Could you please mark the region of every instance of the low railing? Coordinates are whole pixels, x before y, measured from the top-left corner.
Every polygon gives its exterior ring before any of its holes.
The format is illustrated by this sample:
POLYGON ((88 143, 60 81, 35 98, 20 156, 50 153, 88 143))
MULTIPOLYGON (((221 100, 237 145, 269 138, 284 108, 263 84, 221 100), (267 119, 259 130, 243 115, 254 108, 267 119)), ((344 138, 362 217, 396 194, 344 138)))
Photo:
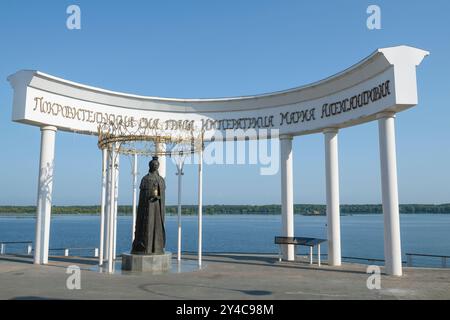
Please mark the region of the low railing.
MULTIPOLYGON (((384 259, 376 258, 354 257, 342 256, 341 259, 343 260, 347 260, 366 261, 370 263, 376 263, 374 262, 383 263, 386 261, 384 259)), ((216 254, 248 254, 248 252, 241 252, 237 251, 231 252, 217 252, 212 251, 208 252, 204 252, 202 253, 206 255, 211 254, 213 255, 216 254)), ((249 254, 258 255, 276 255, 279 253, 269 252, 253 252, 249 254)), ((307 257, 309 256, 309 252, 305 252, 299 251, 295 253, 298 256, 302 256, 307 257)), ((194 251, 186 251, 182 253, 195 255, 198 254, 194 251)), ((321 259, 326 259, 329 255, 326 253, 321 253, 321 259)), ((402 264, 407 264, 407 261, 402 261, 402 264)))
MULTIPOLYGON (((449 264, 447 260, 450 260, 450 256, 444 255, 427 254, 413 253, 405 253, 407 260, 402 262, 402 264, 406 264, 407 267, 413 267, 413 257, 436 258, 441 258, 441 268, 447 268, 449 264)), ((0 244, 0 255, 4 255, 6 252, 6 245, 26 244, 26 254, 30 256, 33 250, 32 244, 33 246, 33 241, 2 241, 0 244)), ((81 247, 79 248, 50 248, 49 251, 63 251, 65 257, 69 256, 71 251, 85 251, 92 250, 94 254, 94 257, 98 257, 99 253, 99 248, 87 247, 83 248, 81 247)), ((342 260, 347 260, 366 261, 370 263, 383 263, 386 261, 384 259, 372 258, 352 257, 342 256, 342 260)), ((307 256, 308 253, 297 252, 298 255, 303 255, 307 256)), ((322 253, 321 256, 323 257, 327 257, 327 253, 322 253)), ((208 252, 214 254, 220 253, 222 252, 208 252)), ((264 254, 263 252, 258 254, 264 254)), ((240 252, 234 252, 237 253, 242 253, 240 252)))
POLYGON ((383 263, 386 261, 383 259, 373 258, 355 257, 350 257, 342 256, 342 260, 352 260, 363 261, 367 261, 369 263, 373 263, 380 262, 378 263, 383 263))
POLYGON ((2 241, 4 242, 0 242, 0 255, 4 255, 6 252, 6 245, 25 244, 27 245, 27 255, 30 255, 32 251, 32 246, 33 242, 31 241, 2 241))
MULTIPOLYGON (((355 257, 346 256, 342 256, 341 259, 343 260, 350 261, 348 260, 359 261, 366 261, 370 264, 381 263, 385 263, 385 259, 375 258, 355 257)), ((326 259, 328 256, 328 254, 326 253, 322 253, 321 256, 322 257, 326 259)), ((305 253, 299 252, 298 255, 303 256, 307 256, 308 254, 309 253, 305 253)), ((402 261, 403 266, 404 265, 407 265, 408 262, 406 261, 402 261)))
POLYGON ((72 251, 84 251, 93 250, 94 254, 94 257, 98 257, 99 253, 99 249, 97 248, 87 247, 85 248, 50 248, 49 251, 62 251, 64 252, 64 256, 69 256, 71 250, 72 251))
POLYGON ((426 254, 410 253, 406 253, 407 261, 407 265, 408 267, 412 267, 413 265, 413 257, 419 257, 436 258, 440 258, 441 260, 441 267, 443 268, 447 268, 447 259, 450 259, 450 256, 442 255, 426 254))
MULTIPOLYGON (((0 241, 0 255, 5 255, 6 253, 6 249, 7 245, 11 245, 24 244, 26 245, 26 253, 27 255, 31 255, 33 251, 33 242, 31 241, 0 241)), ((99 248, 87 247, 84 248, 82 247, 79 248, 50 248, 49 251, 63 251, 64 255, 65 256, 69 256, 71 250, 72 251, 93 251, 94 255, 94 257, 98 257, 99 253, 99 248)))

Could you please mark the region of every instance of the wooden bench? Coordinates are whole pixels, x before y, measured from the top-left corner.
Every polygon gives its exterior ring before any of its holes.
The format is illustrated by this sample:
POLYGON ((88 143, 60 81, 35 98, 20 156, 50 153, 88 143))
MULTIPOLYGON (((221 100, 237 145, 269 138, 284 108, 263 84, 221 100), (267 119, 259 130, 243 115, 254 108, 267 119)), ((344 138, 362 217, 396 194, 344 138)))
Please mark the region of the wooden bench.
POLYGON ((313 264, 313 248, 317 245, 317 258, 318 266, 322 265, 321 264, 321 258, 320 247, 321 243, 328 241, 324 239, 301 237, 283 237, 277 236, 274 243, 279 245, 279 261, 281 261, 282 254, 281 253, 281 245, 292 245, 305 246, 309 247, 309 252, 310 264, 313 264))

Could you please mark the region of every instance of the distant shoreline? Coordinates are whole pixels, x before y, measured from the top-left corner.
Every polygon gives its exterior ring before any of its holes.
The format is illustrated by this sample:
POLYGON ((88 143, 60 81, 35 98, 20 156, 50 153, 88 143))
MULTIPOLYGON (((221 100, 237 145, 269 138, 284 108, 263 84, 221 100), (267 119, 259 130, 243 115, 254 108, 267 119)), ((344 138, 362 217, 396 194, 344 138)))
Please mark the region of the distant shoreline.
MULTIPOLYGON (((232 214, 221 213, 217 214, 207 214, 203 216, 215 217, 228 216, 269 216, 271 217, 276 216, 280 216, 280 214, 263 213, 245 214, 232 214)), ((24 219, 31 218, 35 218, 36 213, 17 214, 12 214, 0 213, 0 218, 24 219)), ((69 213, 65 214, 52 214, 53 217, 63 218, 64 217, 70 218, 71 217, 99 217, 99 213, 72 214, 69 213)), ((450 215, 450 213, 401 213, 402 216, 417 216, 421 215, 438 216, 445 216, 450 215)), ((381 216, 381 213, 357 213, 351 214, 341 213, 340 217, 365 216, 381 216)), ((326 215, 315 215, 294 213, 295 216, 314 217, 326 217, 326 215)), ((129 214, 118 213, 118 217, 131 217, 131 215, 129 214)), ((177 217, 177 214, 169 213, 171 214, 166 214, 166 217, 177 217)), ((198 215, 182 215, 185 217, 195 217, 198 215)))
MULTIPOLYGON (((226 214, 243 215, 261 214, 274 215, 279 215, 281 212, 281 205, 205 205, 202 212, 206 215, 222 215, 226 214)), ((450 214, 450 204, 442 204, 438 205, 428 204, 400 204, 400 214, 450 214)), ((52 214, 57 215, 98 215, 100 211, 100 206, 54 206, 52 209, 52 214)), ((382 214, 382 205, 368 205, 340 205, 341 215, 364 214, 382 214)), ((326 215, 326 205, 304 204, 297 204, 293 206, 295 214, 310 216, 322 216, 326 215)), ((0 216, 30 216, 35 214, 36 210, 36 206, 0 206, 0 216)), ((197 205, 182 205, 182 215, 197 215, 197 205)), ((118 206, 119 216, 126 216, 132 214, 132 206, 118 206)), ((167 215, 173 215, 177 213, 177 205, 170 205, 165 207, 167 215)))

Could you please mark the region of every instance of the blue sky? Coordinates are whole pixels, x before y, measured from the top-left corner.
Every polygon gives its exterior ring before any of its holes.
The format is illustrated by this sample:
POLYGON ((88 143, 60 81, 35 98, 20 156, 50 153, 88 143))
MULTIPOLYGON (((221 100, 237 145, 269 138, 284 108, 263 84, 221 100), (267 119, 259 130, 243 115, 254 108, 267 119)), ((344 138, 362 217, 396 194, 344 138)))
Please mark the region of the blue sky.
MULTIPOLYGON (((34 205, 36 200, 40 135, 39 128, 11 122, 12 90, 5 78, 20 69, 35 69, 63 78, 108 89, 145 95, 176 97, 217 97, 254 94, 286 89, 319 80, 347 68, 379 48, 404 44, 428 50, 431 54, 418 69, 419 106, 398 115, 396 122, 400 203, 450 203, 450 27, 449 22, 450 2, 446 0, 419 1, 197 1, 35 1, 1 0, 0 6, 0 128, 3 140, 0 155, 0 205, 34 205), (71 4, 79 4, 82 14, 82 30, 71 31, 66 28, 66 7, 71 4), (367 8, 371 4, 380 5, 382 15, 382 29, 370 31, 366 28, 367 8)), ((54 186, 54 205, 97 204, 100 198, 100 175, 101 157, 96 145, 96 138, 58 132, 56 146, 56 168, 54 186)), ((341 203, 381 203, 377 123, 370 123, 340 131, 339 142, 341 203)), ((268 204, 280 202, 280 176, 259 176, 259 167, 247 165, 206 166, 204 181, 204 203, 209 204, 268 204)), ((296 203, 325 203, 323 136, 318 134, 294 139, 294 199, 296 203)), ((121 161, 120 204, 129 204, 131 200, 130 162, 125 156, 121 161)), ((184 203, 196 203, 196 167, 188 166, 184 181, 184 203)), ((176 185, 175 166, 168 165, 168 204, 176 203, 176 185)), ((140 162, 141 175, 147 171, 147 161, 140 162)))

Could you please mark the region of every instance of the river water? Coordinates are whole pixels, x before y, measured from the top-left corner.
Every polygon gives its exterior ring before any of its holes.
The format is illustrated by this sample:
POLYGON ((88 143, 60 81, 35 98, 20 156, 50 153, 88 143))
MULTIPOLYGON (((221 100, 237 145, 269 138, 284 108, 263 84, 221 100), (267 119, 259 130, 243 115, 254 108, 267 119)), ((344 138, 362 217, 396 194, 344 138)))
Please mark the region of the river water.
MULTIPOLYGON (((232 252, 277 253, 279 248, 273 243, 275 236, 280 235, 281 217, 276 215, 207 215, 203 221, 203 252, 232 252)), ((406 260, 405 253, 419 253, 443 255, 450 255, 450 215, 438 215, 416 214, 414 215, 401 215, 401 234, 403 259, 406 260)), ((352 215, 341 217, 342 256, 347 257, 376 258, 383 259, 383 215, 352 215)), ((98 216, 71 216, 53 216, 51 225, 50 248, 99 247, 99 231, 100 225, 98 216)), ((0 241, 34 241, 35 219, 30 217, 0 217, 0 241)), ((326 238, 326 216, 305 216, 295 215, 295 236, 326 238)), ((186 216, 182 218, 183 236, 183 251, 197 251, 197 216, 186 216)), ((131 216, 118 216, 118 238, 117 253, 129 251, 131 243, 131 216)), ((177 234, 177 216, 166 216, 167 250, 176 252, 177 234)), ((417 259, 414 264, 424 266, 436 266, 441 264, 441 260, 437 258, 417 259)), ((25 245, 7 245, 6 253, 25 252, 25 245)), ((88 255, 89 252, 74 252, 72 254, 88 255)), ((325 244, 321 252, 326 253, 327 249, 325 244)), ((306 248, 302 247, 300 252, 306 252, 306 248)))

